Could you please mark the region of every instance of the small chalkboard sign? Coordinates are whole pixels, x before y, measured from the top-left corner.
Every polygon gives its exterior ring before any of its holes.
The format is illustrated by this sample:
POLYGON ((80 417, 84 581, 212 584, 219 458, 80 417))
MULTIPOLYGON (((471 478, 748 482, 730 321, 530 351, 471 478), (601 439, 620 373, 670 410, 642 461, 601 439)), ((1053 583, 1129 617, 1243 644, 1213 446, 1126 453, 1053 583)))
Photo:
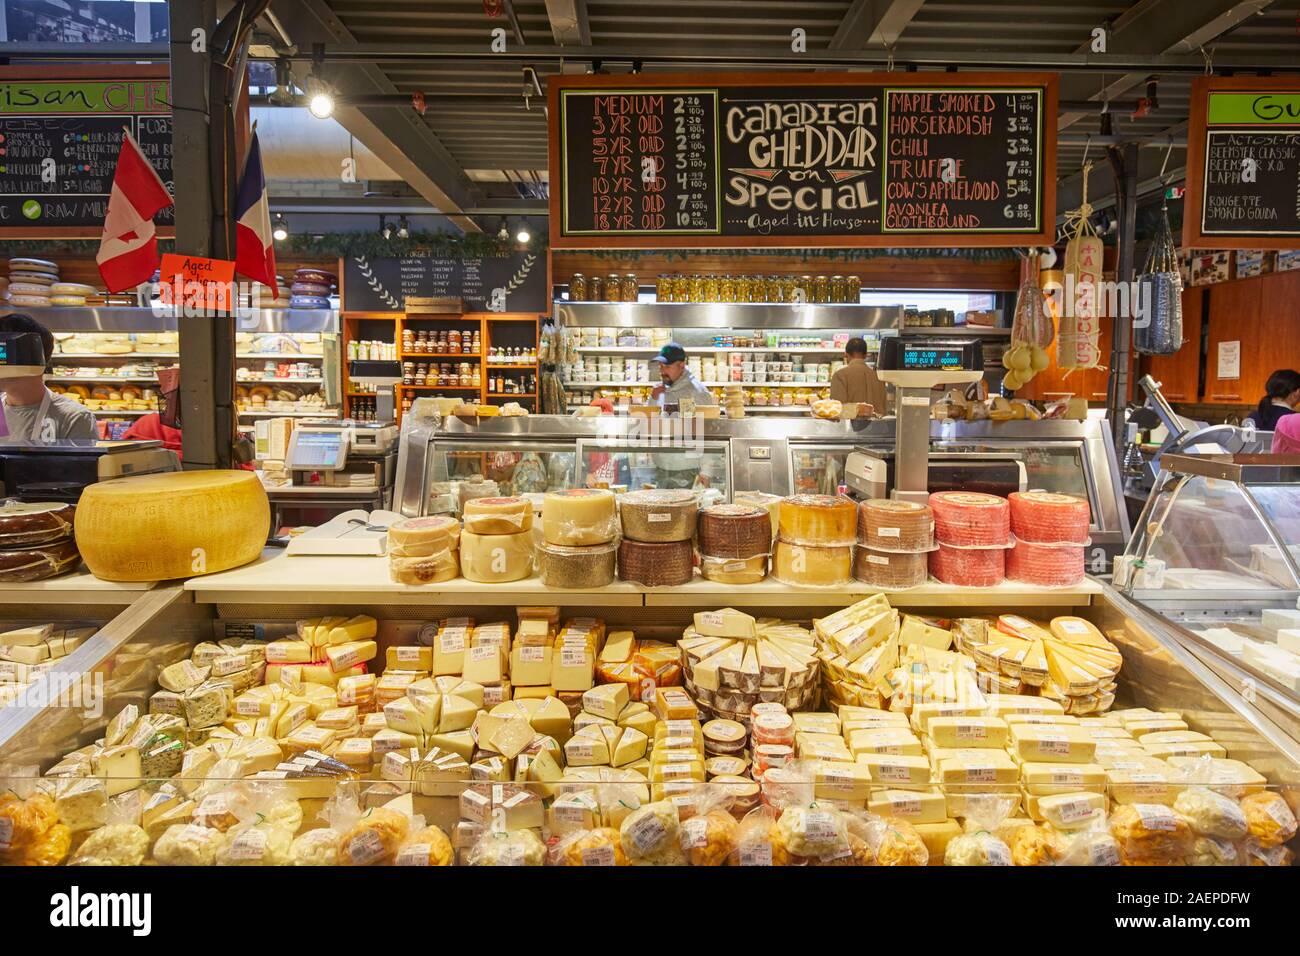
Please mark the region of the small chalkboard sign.
POLYGON ((546 283, 546 259, 544 253, 519 251, 510 256, 458 259, 426 257, 374 258, 362 255, 346 257, 345 265, 343 310, 350 312, 404 312, 406 298, 449 298, 462 300, 464 312, 545 312, 550 306, 546 283))

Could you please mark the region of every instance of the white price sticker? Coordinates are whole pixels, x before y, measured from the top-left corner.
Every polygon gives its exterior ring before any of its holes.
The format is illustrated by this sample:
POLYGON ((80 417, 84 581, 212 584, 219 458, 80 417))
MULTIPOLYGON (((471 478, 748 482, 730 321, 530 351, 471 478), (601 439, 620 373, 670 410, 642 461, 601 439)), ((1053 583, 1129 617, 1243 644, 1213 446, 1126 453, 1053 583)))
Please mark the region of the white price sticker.
POLYGON ((267 837, 264 831, 254 828, 245 830, 236 836, 230 845, 229 856, 232 860, 250 861, 261 860, 265 855, 267 844, 267 837))
POLYGON ((630 824, 627 833, 633 844, 641 854, 645 854, 649 852, 660 844, 666 836, 666 830, 661 820, 653 814, 647 814, 630 824))
POLYGON ((610 845, 584 848, 581 852, 582 866, 615 866, 616 857, 614 847, 610 845))
POLYGON ((700 614, 701 620, 701 624, 706 627, 720 627, 724 626, 725 618, 721 612, 715 611, 705 611, 700 614))
POLYGON ((541 646, 524 646, 519 648, 519 655, 521 662, 540 663, 544 661, 545 655, 545 648, 541 646))
POLYGON ((647 522, 654 523, 667 522, 672 520, 672 515, 667 513, 651 513, 647 515, 647 522))
POLYGON ((897 527, 881 527, 877 529, 877 534, 881 537, 901 538, 901 529, 897 527))
POLYGON ((401 646, 396 649, 396 660, 402 663, 419 663, 421 652, 421 647, 401 646))
POLYGON ((395 866, 429 866, 431 845, 426 843, 414 844, 403 847, 399 852, 395 860, 395 866))
POLYGON ((500 651, 496 645, 480 645, 472 648, 468 651, 469 660, 475 662, 480 662, 488 660, 499 655, 500 651))
POLYGON ((1120 856, 1118 846, 1113 839, 1105 839, 1092 844, 1089 849, 1090 866, 1117 866, 1120 862, 1120 856))
POLYGON ((1177 821, 1172 811, 1166 806, 1155 804, 1133 804, 1134 809, 1138 814, 1143 825, 1147 830, 1164 831, 1177 831, 1177 821))
POLYGON ((385 854, 385 849, 383 841, 378 832, 373 830, 366 830, 359 834, 349 841, 347 849, 348 856, 354 865, 368 865, 382 858, 385 854))
POLYGON ((741 847, 739 854, 740 866, 773 866, 772 844, 765 842, 752 842, 741 847))
POLYGON ((442 653, 458 653, 464 651, 466 646, 466 634, 464 629, 456 628, 443 631, 439 637, 439 647, 442 653))
POLYGON ((10 850, 13 838, 14 820, 10 817, 0 817, 0 850, 10 850))
POLYGON ((696 817, 684 822, 681 829, 681 844, 683 850, 706 847, 707 843, 707 820, 703 817, 696 817))

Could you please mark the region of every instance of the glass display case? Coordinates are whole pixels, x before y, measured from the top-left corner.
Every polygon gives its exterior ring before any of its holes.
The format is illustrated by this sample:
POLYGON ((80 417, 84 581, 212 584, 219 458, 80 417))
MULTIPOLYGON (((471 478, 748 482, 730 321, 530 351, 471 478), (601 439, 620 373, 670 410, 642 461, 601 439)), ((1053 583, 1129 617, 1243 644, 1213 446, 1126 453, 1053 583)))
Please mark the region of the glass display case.
POLYGON ((578 441, 580 468, 578 484, 582 486, 623 486, 633 490, 644 488, 714 490, 720 500, 729 500, 731 489, 728 446, 725 441, 686 442, 679 446, 664 447, 658 444, 642 444, 634 441, 594 439, 578 441))

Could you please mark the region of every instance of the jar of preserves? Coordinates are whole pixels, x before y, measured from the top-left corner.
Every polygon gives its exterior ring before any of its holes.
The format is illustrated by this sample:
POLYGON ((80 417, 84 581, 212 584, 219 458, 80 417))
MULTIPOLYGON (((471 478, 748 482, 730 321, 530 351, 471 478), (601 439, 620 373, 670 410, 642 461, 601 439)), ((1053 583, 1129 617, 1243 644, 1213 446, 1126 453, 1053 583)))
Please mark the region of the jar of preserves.
POLYGON ((830 301, 834 303, 841 303, 845 302, 847 298, 845 277, 841 275, 832 275, 830 282, 831 282, 830 301))
POLYGON ((585 276, 580 273, 574 273, 570 279, 569 288, 569 299, 572 301, 587 301, 587 281, 585 276))
POLYGON ((774 275, 769 275, 764 279, 763 284, 762 301, 770 303, 779 303, 785 301, 784 297, 783 284, 780 276, 774 275))
POLYGON ((763 276, 751 275, 744 277, 745 296, 741 301, 752 302, 760 302, 764 301, 765 291, 765 285, 763 276))
POLYGON ((624 275, 621 280, 621 300, 625 302, 634 302, 638 301, 639 295, 639 280, 637 275, 633 273, 629 273, 624 275))
POLYGON ((698 274, 694 274, 687 281, 685 298, 679 298, 679 301, 684 301, 694 303, 698 303, 704 301, 704 288, 705 284, 703 275, 698 274))
POLYGON ((662 274, 657 277, 656 286, 656 300, 659 302, 674 302, 675 283, 672 276, 662 274))
POLYGON ((861 287, 861 280, 859 276, 855 275, 845 275, 845 302, 855 304, 860 303, 861 287))
POLYGON ((454 353, 459 353, 461 349, 461 334, 459 330, 450 330, 448 333, 448 343, 447 352, 454 353))
POLYGON ((605 289, 606 301, 616 302, 623 301, 622 290, 622 276, 618 274, 610 274, 606 277, 605 284, 605 289))
POLYGON ((415 380, 414 369, 414 363, 410 362, 404 362, 402 366, 402 384, 407 385, 413 385, 415 380))
POLYGON ((587 285, 588 301, 598 302, 604 300, 604 283, 602 277, 598 276, 592 276, 587 281, 587 285))
POLYGON ((703 278, 703 294, 700 301, 714 303, 720 301, 720 281, 717 275, 710 274, 703 278))
POLYGON ((730 276, 720 276, 718 279, 718 292, 717 301, 727 303, 732 303, 738 301, 737 294, 737 280, 730 276))
POLYGON ((808 301, 819 303, 829 303, 831 300, 831 284, 830 277, 823 275, 819 275, 813 278, 812 294, 808 301))

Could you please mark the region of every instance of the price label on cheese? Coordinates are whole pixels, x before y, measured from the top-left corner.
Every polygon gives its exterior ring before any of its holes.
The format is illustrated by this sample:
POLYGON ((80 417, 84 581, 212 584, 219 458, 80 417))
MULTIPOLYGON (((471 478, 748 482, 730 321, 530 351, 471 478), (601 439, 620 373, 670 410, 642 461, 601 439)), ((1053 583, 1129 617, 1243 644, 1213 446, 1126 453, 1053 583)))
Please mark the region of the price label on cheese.
POLYGON ((725 623, 725 617, 720 611, 703 611, 700 615, 702 625, 706 627, 713 628, 723 627, 725 623))
POLYGON ((901 529, 897 527, 881 527, 877 529, 877 534, 881 537, 901 538, 901 529))
POLYGON ((396 866, 430 866, 431 845, 427 843, 408 844, 398 852, 395 861, 396 866))
POLYGON ((235 702, 235 713, 240 716, 258 717, 261 712, 261 704, 259 699, 244 697, 240 697, 235 702))
POLYGON ((401 646, 396 649, 396 660, 402 663, 419 663, 421 652, 421 647, 401 646))
POLYGON ((996 782, 997 776, 997 772, 996 768, 990 765, 981 766, 979 765, 968 765, 965 770, 965 778, 967 783, 992 783, 996 782))
POLYGON ((614 866, 616 859, 615 848, 611 845, 606 844, 601 846, 582 848, 580 855, 583 866, 614 866))
POLYGON ((585 646, 563 646, 561 653, 561 664, 565 667, 580 667, 586 664, 588 659, 587 651, 585 646))
POLYGON ((896 782, 905 782, 910 780, 910 768, 904 765, 884 763, 877 766, 876 770, 876 774, 881 781, 896 782))
POLYGON ((458 653, 465 650, 467 639, 466 631, 462 628, 450 628, 443 631, 439 636, 439 647, 442 653, 458 653))
POLYGON ((902 755, 903 745, 895 743, 881 743, 877 742, 871 746, 870 752, 882 755, 902 755))
POLYGON ((686 850, 705 847, 707 843, 707 819, 703 817, 695 817, 684 822, 681 828, 681 848, 686 850))
POLYGON ((1090 634, 1090 628, 1082 622, 1068 619, 1058 619, 1055 623, 1058 628, 1068 634, 1079 636, 1085 636, 1090 634))
POLYGON ((558 821, 568 823, 585 824, 595 809, 583 803, 574 803, 570 804, 558 803, 553 807, 553 816, 558 821))
POLYGON ((17 664, 14 662, 0 661, 0 682, 10 683, 17 682, 17 664))
POLYGON ((469 660, 473 662, 480 662, 492 659, 494 657, 499 655, 500 651, 496 645, 481 645, 470 648, 468 655, 469 660))
MULTIPOLYGON (((1283 846, 1264 848, 1257 845, 1252 845, 1250 851, 1253 855, 1262 860, 1269 866, 1284 866, 1289 865, 1290 860, 1287 847, 1283 846)), ((1236 851, 1229 845, 1232 854, 1229 858, 1225 853, 1225 860, 1235 859, 1236 851)))
POLYGON ((958 739, 971 740, 983 740, 988 738, 987 729, 982 723, 974 722, 967 722, 963 721, 955 725, 955 735, 958 739))
POLYGON ((196 810, 195 815, 201 817, 209 817, 222 815, 228 812, 228 798, 226 794, 219 793, 207 795, 196 810))
POLYGON ((1058 803, 1058 813, 1062 821, 1066 823, 1075 823, 1090 819, 1094 814, 1094 809, 1085 798, 1058 803))
POLYGON ((594 755, 594 744, 574 739, 571 739, 566 745, 566 750, 570 763, 576 760, 581 760, 585 761, 593 759, 594 755))
POLYGON ((987 864, 994 866, 1010 866, 1012 862, 1010 851, 1003 841, 994 838, 985 841, 984 845, 987 864))
POLYGON ((1083 783, 1083 777, 1081 773, 1077 771, 1065 770, 1053 770, 1051 777, 1051 783, 1054 785, 1062 785, 1081 786, 1083 783))
POLYGON ((921 804, 919 798, 908 794, 893 792, 887 795, 887 799, 893 812, 901 816, 915 816, 921 813, 921 804))
POLYGON ((1067 736, 1054 734, 1044 734, 1038 740, 1037 749, 1040 754, 1049 755, 1068 755, 1070 751, 1070 742, 1067 736))
POLYGON ((694 742, 692 737, 678 738, 669 737, 665 739, 662 748, 655 751, 657 759, 670 763, 679 762, 690 762, 698 757, 698 752, 692 749, 694 742))
POLYGON ((206 676, 201 669, 194 666, 192 662, 187 660, 183 662, 182 668, 186 681, 195 684, 202 682, 206 676))
MULTIPOLYGON (((406 779, 409 773, 409 761, 406 754, 403 750, 393 750, 384 754, 381 766, 381 772, 386 779, 406 779)), ((378 747, 378 740, 375 745, 378 747)))
POLYGON ((647 522, 654 523, 667 522, 672 520, 672 515, 668 513, 649 513, 647 516, 647 522))
POLYGON ((379 833, 374 830, 365 830, 358 834, 348 841, 346 848, 346 853, 354 865, 369 865, 381 859, 385 854, 385 846, 379 833))
POLYGON ((231 842, 228 855, 231 860, 252 861, 261 860, 265 856, 267 845, 267 837, 265 831, 255 828, 249 828, 238 834, 231 842))
POLYGON ((722 568, 723 572, 738 572, 746 570, 747 567, 746 562, 737 560, 735 561, 727 561, 723 563, 722 568))
POLYGON ((1155 804, 1140 804, 1132 804, 1146 830, 1163 831, 1177 831, 1177 821, 1171 809, 1163 805, 1155 804))
POLYGON ((809 842, 820 843, 827 843, 836 839, 837 832, 836 818, 831 812, 811 810, 804 815, 805 831, 806 838, 809 842))
POLYGON ((773 866, 772 846, 769 842, 756 842, 745 843, 739 850, 739 861, 741 866, 773 866))
POLYGON ((872 564, 879 565, 888 565, 890 562, 888 558, 879 555, 867 554, 867 561, 872 564))
POLYGON ((641 854, 647 854, 659 845, 665 838, 667 833, 662 821, 652 813, 648 813, 633 821, 627 828, 627 834, 632 843, 641 854))
POLYGON ((518 649, 521 662, 540 663, 544 661, 546 648, 541 646, 525 646, 518 649))
POLYGON ((663 722, 668 736, 692 736, 695 728, 694 722, 682 719, 671 719, 663 722))
POLYGON ((499 686, 488 686, 484 688, 484 704, 485 708, 489 708, 505 701, 505 687, 499 686))
POLYGON ((294 692, 300 691, 302 687, 302 668, 299 666, 289 667, 287 666, 280 669, 280 684, 294 692))
POLYGON ((1281 797, 1269 802, 1265 805, 1265 812, 1281 827, 1285 830, 1292 830, 1296 825, 1296 819, 1281 797))
POLYGON ((226 676, 247 668, 249 664, 248 658, 244 655, 230 655, 217 658, 212 662, 212 673, 216 676, 226 676))
POLYGON ((1120 862, 1119 848, 1113 838, 1105 837, 1090 845, 1089 850, 1090 865, 1097 866, 1117 866, 1120 862))
POLYGON ((823 772, 823 784, 831 789, 841 791, 853 789, 854 779, 850 771, 829 767, 823 772))
POLYGON ((11 816, 0 817, 0 850, 8 850, 12 847, 14 827, 14 822, 11 816))

